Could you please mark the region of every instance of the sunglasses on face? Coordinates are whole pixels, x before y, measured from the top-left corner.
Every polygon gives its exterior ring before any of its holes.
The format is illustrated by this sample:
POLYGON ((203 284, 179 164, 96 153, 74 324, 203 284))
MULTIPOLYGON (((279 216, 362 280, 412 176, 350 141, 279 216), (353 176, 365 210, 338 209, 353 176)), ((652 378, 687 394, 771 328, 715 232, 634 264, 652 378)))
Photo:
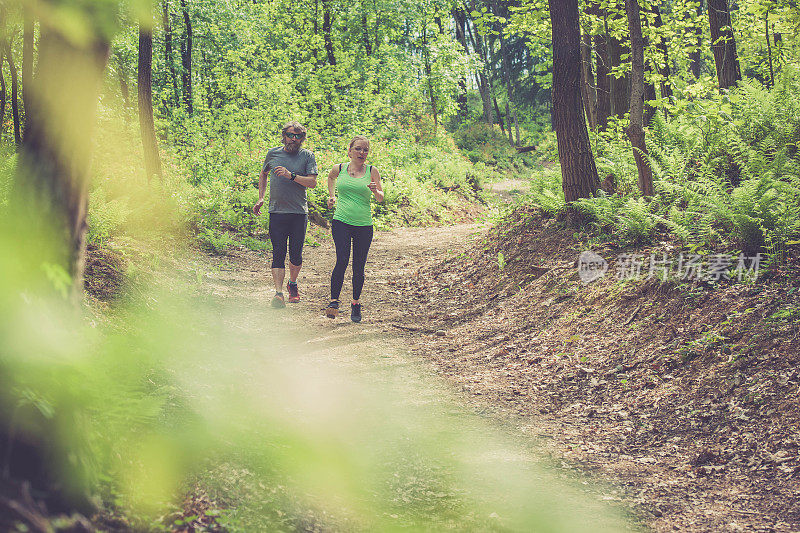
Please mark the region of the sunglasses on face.
POLYGON ((303 133, 299 133, 287 132, 283 134, 288 138, 293 139, 301 139, 305 136, 304 135, 303 133))

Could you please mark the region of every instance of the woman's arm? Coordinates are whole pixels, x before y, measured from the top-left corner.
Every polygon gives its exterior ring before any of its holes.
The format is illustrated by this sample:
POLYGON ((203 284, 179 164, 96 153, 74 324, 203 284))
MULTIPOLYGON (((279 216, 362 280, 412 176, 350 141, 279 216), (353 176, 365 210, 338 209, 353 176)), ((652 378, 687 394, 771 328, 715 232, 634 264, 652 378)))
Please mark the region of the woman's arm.
POLYGON ((368 188, 372 191, 375 198, 377 202, 384 202, 384 194, 381 183, 380 174, 376 167, 372 166, 371 169, 371 180, 368 188))
POLYGON ((327 202, 328 208, 331 209, 334 207, 336 200, 335 189, 336 179, 338 175, 337 169, 338 165, 334 165, 331 169, 328 176, 327 181, 329 196, 327 202))

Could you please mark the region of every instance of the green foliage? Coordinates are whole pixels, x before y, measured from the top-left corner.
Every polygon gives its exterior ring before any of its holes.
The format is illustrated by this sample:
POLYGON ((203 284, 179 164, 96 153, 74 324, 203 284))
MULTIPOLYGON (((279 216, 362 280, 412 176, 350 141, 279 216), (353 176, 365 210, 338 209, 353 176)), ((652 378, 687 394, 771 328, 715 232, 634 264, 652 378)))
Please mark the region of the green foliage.
POLYGON ((90 193, 89 202, 87 243, 101 245, 124 225, 131 210, 125 199, 121 198, 107 200, 104 188, 97 187, 90 193))
MULTIPOLYGON (((615 122, 595 139, 597 147, 596 162, 601 178, 613 173, 618 191, 610 196, 601 191, 594 197, 579 200, 575 206, 591 217, 591 225, 598 234, 610 235, 625 244, 647 244, 661 227, 694 248, 740 250, 748 254, 764 252, 773 260, 782 261, 787 243, 800 235, 800 155, 796 147, 800 141, 800 74, 787 66, 773 91, 766 90, 756 82, 746 81, 729 93, 683 103, 678 113, 668 121, 660 113, 654 116, 647 139, 656 193, 652 199, 639 198, 633 157, 621 123, 615 122)), ((553 215, 565 209, 559 180, 551 170, 534 171, 527 201, 553 215)))
POLYGON ((0 144, 0 208, 7 204, 11 188, 13 184, 13 176, 16 166, 16 154, 8 145, 0 144))

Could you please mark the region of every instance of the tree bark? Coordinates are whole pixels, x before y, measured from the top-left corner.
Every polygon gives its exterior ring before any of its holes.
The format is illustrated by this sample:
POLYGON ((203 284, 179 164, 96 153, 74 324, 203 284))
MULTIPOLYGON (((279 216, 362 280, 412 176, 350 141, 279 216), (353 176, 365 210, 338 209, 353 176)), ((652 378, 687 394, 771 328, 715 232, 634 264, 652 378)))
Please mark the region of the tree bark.
MULTIPOLYGON (((621 77, 611 76, 611 90, 612 112, 615 116, 622 118, 629 111, 630 97, 630 75, 627 73, 621 77)), ((622 41, 616 37, 610 36, 610 51, 612 68, 619 67, 622 63, 622 55, 629 52, 629 47, 622 41)))
POLYGON ((18 76, 17 70, 12 51, 12 46, 13 36, 5 42, 5 55, 8 63, 11 82, 11 108, 13 119, 13 123, 15 144, 19 147, 22 143, 22 139, 19 109, 19 99, 18 76))
POLYGON ((322 0, 323 14, 323 37, 329 65, 334 66, 336 65, 336 61, 334 51, 331 34, 332 28, 332 16, 330 12, 329 0, 322 0))
MULTIPOLYGON (((596 61, 597 83, 597 88, 596 92, 597 96, 596 117, 597 126, 601 129, 605 129, 611 114, 611 83, 609 74, 610 70, 610 57, 607 36, 603 31, 593 37, 596 61)), ((601 9, 599 2, 592 2, 589 6, 589 13, 598 17, 604 20, 606 16, 605 11, 601 9)))
POLYGON ((162 7, 162 23, 164 32, 165 50, 164 58, 169 70, 173 90, 174 104, 176 107, 180 107, 180 97, 174 60, 173 47, 173 34, 171 24, 171 17, 169 5, 169 0, 164 0, 162 7))
POLYGON ((600 187, 597 171, 590 147, 580 92, 580 37, 578 0, 548 0, 552 26, 553 46, 552 118, 556 133, 562 176, 562 185, 566 202, 570 203, 580 198, 592 196, 600 187))
POLYGON ((373 52, 372 49, 372 45, 369 38, 368 28, 368 24, 367 11, 364 1, 362 0, 361 6, 362 14, 362 31, 363 43, 367 57, 371 56, 373 52))
POLYGON ((647 160, 647 150, 645 142, 645 133, 643 129, 644 99, 645 88, 644 75, 644 41, 641 24, 638 0, 625 0, 631 47, 631 64, 630 121, 627 133, 631 142, 638 173, 638 184, 643 196, 653 196, 653 182, 652 173, 647 160))
POLYGON ((34 38, 34 20, 32 14, 26 9, 23 14, 24 20, 23 37, 22 74, 22 95, 23 107, 26 117, 30 106, 30 87, 33 77, 34 38))
POLYGON ((138 111, 146 174, 149 181, 153 177, 162 178, 162 172, 157 140, 155 133, 152 103, 152 29, 144 28, 140 25, 139 34, 138 65, 137 75, 138 87, 138 111))
POLYGON ((596 92, 593 73, 591 65, 592 50, 591 49, 591 36, 586 32, 582 32, 581 39, 581 86, 582 98, 587 121, 590 129, 595 130, 597 126, 596 110, 597 104, 596 92))
MULTIPOLYGON (((456 35, 456 39, 461 45, 465 53, 469 50, 466 37, 466 19, 460 7, 455 7, 450 11, 454 21, 456 35)), ((457 100, 458 112, 459 120, 464 121, 468 115, 467 98, 467 83, 466 74, 460 78, 458 83, 459 89, 457 100)))
POLYGON ((432 80, 432 69, 429 48, 427 45, 427 15, 423 19, 422 41, 423 49, 424 67, 429 91, 429 95, 434 121, 434 137, 437 133, 438 129, 438 104, 432 80))
POLYGON ((28 129, 21 150, 13 194, 19 205, 23 205, 37 214, 31 223, 51 224, 53 228, 63 232, 65 247, 64 262, 73 282, 73 295, 81 294, 83 281, 86 223, 88 204, 88 166, 90 158, 90 138, 94 127, 99 91, 110 48, 110 42, 99 38, 85 44, 78 44, 50 28, 42 26, 39 45, 38 74, 31 87, 28 129))
POLYGON ((193 39, 192 26, 189 12, 187 7, 186 0, 181 0, 181 4, 186 32, 181 45, 182 65, 182 78, 183 98, 184 104, 189 114, 193 114, 192 74, 192 51, 193 39))
POLYGON ((737 55, 735 39, 732 31, 728 0, 708 0, 708 10, 713 54, 720 89, 726 89, 735 85, 741 78, 740 68, 737 55))
MULTIPOLYGON (((480 34, 476 30, 473 32, 470 25, 467 23, 467 32, 472 42, 473 48, 476 52, 484 65, 479 69, 477 74, 479 91, 481 96, 483 108, 484 119, 488 125, 493 125, 492 98, 491 82, 486 70, 487 59, 487 55, 483 40, 480 34)), ((472 7, 478 7, 473 5, 472 7)))
POLYGON ((704 9, 704 4, 703 0, 698 1, 696 14, 698 21, 694 31, 695 49, 689 53, 690 69, 695 79, 700 79, 703 61, 702 57, 703 39, 703 26, 699 20, 702 16, 704 9))
POLYGON ((765 15, 765 37, 767 46, 769 66, 770 72, 770 79, 769 88, 774 87, 775 80, 774 79, 774 69, 773 64, 772 51, 769 34, 769 9, 767 9, 765 15))
MULTIPOLYGON (((6 84, 5 77, 3 73, 2 64, 2 56, 0 53, 0 141, 2 141, 2 137, 4 132, 2 126, 5 120, 6 100, 6 84)), ((0 50, 2 49, 2 45, 0 42, 0 50)))
MULTIPOLYGON (((667 99, 673 96, 672 84, 670 79, 671 71, 669 64, 669 59, 668 48, 663 36, 659 36, 656 47, 659 52, 658 65, 658 69, 661 79, 660 84, 661 98, 667 99)), ((654 4, 651 9, 655 16, 654 21, 654 26, 656 30, 660 30, 663 26, 663 22, 658 5, 654 4)))

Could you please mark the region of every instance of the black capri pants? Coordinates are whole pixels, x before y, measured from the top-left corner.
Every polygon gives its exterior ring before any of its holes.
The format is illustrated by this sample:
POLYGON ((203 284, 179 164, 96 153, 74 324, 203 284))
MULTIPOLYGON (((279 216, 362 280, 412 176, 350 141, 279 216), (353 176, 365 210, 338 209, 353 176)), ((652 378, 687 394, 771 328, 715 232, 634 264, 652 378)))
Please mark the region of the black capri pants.
POLYGON ((353 299, 358 300, 362 291, 365 277, 364 273, 367 256, 373 236, 373 226, 355 226, 333 219, 332 224, 332 234, 336 251, 336 263, 331 276, 331 299, 338 300, 340 295, 346 269, 348 265, 352 244, 353 260, 352 275, 353 299))
POLYGON ((306 214, 286 213, 270 213, 269 233, 273 249, 272 268, 285 268, 285 261, 287 253, 287 239, 289 257, 291 264, 298 266, 302 265, 302 250, 305 238, 308 218, 306 214))

